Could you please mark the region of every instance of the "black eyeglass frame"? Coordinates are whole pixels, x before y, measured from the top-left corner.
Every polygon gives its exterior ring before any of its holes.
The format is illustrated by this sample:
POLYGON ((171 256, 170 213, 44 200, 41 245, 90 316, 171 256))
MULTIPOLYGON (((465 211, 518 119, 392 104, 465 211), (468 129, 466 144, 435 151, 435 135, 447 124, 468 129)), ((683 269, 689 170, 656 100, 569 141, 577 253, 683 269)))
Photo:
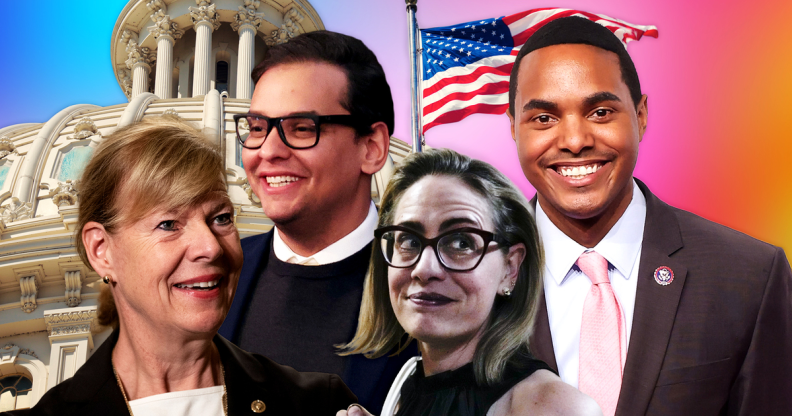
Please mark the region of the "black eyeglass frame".
POLYGON ((367 125, 359 116, 349 114, 343 115, 317 115, 309 114, 280 117, 269 117, 258 114, 247 113, 249 114, 238 114, 233 116, 237 139, 243 148, 250 149, 258 149, 264 144, 272 129, 276 127, 281 140, 287 147, 300 150, 315 147, 319 141, 322 124, 337 124, 352 127, 358 129, 367 125), (312 119, 316 127, 316 137, 314 143, 309 146, 295 146, 289 143, 281 124, 283 120, 294 119, 299 118, 312 119), (266 121, 268 127, 265 133, 264 139, 260 145, 255 147, 246 146, 244 141, 241 136, 239 128, 239 120, 243 118, 247 119, 249 117, 260 119, 266 121))
POLYGON ((376 242, 380 247, 379 251, 385 261, 390 267, 399 268, 409 268, 415 266, 420 260, 423 253, 428 246, 432 248, 440 264, 447 270, 457 272, 465 272, 473 270, 480 264, 484 257, 488 252, 490 242, 494 242, 501 246, 508 247, 513 245, 505 239, 494 233, 476 228, 468 227, 453 229, 440 234, 433 238, 427 238, 412 229, 403 226, 393 225, 379 228, 374 231, 376 242), (439 242, 443 237, 460 232, 469 232, 481 236, 484 242, 484 248, 481 255, 476 263, 472 267, 465 269, 455 269, 445 264, 441 257, 437 246, 439 242), (421 244, 421 247, 418 255, 412 264, 405 266, 397 266, 390 263, 383 251, 381 240, 383 235, 390 231, 401 231, 406 232, 416 237, 421 244))

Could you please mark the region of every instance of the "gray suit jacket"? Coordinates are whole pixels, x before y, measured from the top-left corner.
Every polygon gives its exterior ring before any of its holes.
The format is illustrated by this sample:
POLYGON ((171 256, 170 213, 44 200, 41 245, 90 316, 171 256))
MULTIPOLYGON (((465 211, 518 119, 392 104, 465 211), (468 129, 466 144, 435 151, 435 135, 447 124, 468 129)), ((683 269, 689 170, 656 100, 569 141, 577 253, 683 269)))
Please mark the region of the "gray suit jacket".
MULTIPOLYGON (((632 331, 616 415, 792 415, 792 271, 783 250, 664 203, 651 193, 643 183, 637 182, 647 201, 647 212, 640 263, 632 331), (655 282, 654 270, 665 265, 674 271, 674 281, 665 287, 655 282)), ((548 320, 545 299, 543 294, 531 346, 535 356, 557 369, 548 320)))

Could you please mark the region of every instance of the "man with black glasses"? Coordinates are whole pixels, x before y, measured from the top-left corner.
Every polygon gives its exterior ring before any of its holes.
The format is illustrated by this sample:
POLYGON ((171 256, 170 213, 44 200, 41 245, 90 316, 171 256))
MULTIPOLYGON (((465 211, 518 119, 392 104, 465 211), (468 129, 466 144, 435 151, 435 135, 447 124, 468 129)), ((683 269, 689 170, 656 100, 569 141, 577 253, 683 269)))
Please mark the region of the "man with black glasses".
POLYGON ((276 225, 271 232, 242 240, 245 260, 236 297, 220 333, 246 350, 261 354, 300 371, 317 371, 339 374, 367 408, 378 413, 391 382, 409 354, 375 360, 337 356, 335 346, 350 341, 355 332, 377 215, 371 196, 371 178, 386 162, 394 118, 392 98, 384 73, 374 54, 360 40, 334 32, 318 31, 301 35, 284 44, 270 48, 252 74, 256 87, 251 101, 250 114, 235 116, 238 137, 243 147, 242 160, 252 191, 260 198, 264 212, 276 225))

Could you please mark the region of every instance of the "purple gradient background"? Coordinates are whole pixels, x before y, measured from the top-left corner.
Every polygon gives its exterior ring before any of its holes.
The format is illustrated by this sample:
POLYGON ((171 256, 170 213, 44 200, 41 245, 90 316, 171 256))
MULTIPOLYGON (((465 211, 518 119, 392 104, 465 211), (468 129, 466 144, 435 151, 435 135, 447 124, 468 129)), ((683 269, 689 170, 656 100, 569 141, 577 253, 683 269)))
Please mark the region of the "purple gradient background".
MULTIPOLYGON (((787 0, 768 0, 757 2, 695 2, 675 0, 644 2, 618 0, 541 3, 512 0, 481 1, 461 0, 418 0, 418 22, 421 27, 443 26, 511 14, 537 7, 564 7, 604 14, 637 24, 658 26, 659 39, 645 38, 628 46, 639 73, 643 90, 649 97, 649 120, 635 174, 665 201, 792 251, 792 186, 786 178, 787 169, 782 157, 792 152, 792 134, 785 121, 790 120, 792 88, 792 39, 788 32, 792 3, 787 0)), ((45 122, 58 111, 72 104, 88 103, 106 106, 125 102, 110 65, 110 40, 113 26, 126 0, 70 2, 52 1, 36 3, 35 10, 19 1, 3 5, 8 20, 0 28, 0 127, 23 122, 45 122)), ((402 0, 312 0, 327 29, 360 37, 379 57, 392 88, 396 111, 395 136, 409 142, 410 102, 406 12, 402 0)), ((492 163, 508 176, 530 197, 534 192, 520 170, 506 115, 474 115, 459 123, 436 127, 426 134, 427 143, 434 147, 447 147, 492 163)))

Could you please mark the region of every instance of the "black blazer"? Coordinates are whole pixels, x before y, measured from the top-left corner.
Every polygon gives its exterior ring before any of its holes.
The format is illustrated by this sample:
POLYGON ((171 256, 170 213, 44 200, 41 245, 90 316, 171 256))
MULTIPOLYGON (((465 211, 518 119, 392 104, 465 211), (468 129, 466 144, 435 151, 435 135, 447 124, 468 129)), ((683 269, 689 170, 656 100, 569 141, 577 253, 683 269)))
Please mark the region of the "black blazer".
MULTIPOLYGON (((334 415, 339 409, 346 409, 349 404, 356 402, 356 398, 337 375, 317 373, 298 372, 289 367, 279 365, 260 355, 249 353, 240 349, 219 335, 213 338, 222 360, 225 371, 229 415, 254 415, 251 406, 253 401, 260 400, 266 404, 265 415, 334 415)), ((73 377, 61 383, 48 391, 32 409, 12 412, 15 415, 130 415, 112 368, 112 351, 118 339, 117 329, 95 352, 73 377)))
MULTIPOLYGON (((783 250, 664 203, 639 180, 638 185, 646 198, 647 208, 639 270, 632 330, 616 415, 792 415, 792 272, 783 250), (664 287, 655 282, 654 271, 663 265, 673 269, 674 280, 664 287)), ((536 357, 557 368, 550 331, 545 300, 542 294, 531 346, 536 357)))
MULTIPOLYGON (((396 356, 385 356, 375 359, 368 359, 360 354, 349 356, 348 364, 342 377, 348 387, 356 394, 360 401, 368 410, 378 414, 393 381, 404 363, 413 356, 418 355, 417 345, 413 341, 406 349, 396 356)), ((246 316, 247 308, 255 291, 258 278, 262 273, 268 262, 274 229, 266 233, 245 238, 241 242, 245 260, 240 276, 234 300, 223 324, 218 333, 233 342, 238 342, 242 325, 246 316)))

